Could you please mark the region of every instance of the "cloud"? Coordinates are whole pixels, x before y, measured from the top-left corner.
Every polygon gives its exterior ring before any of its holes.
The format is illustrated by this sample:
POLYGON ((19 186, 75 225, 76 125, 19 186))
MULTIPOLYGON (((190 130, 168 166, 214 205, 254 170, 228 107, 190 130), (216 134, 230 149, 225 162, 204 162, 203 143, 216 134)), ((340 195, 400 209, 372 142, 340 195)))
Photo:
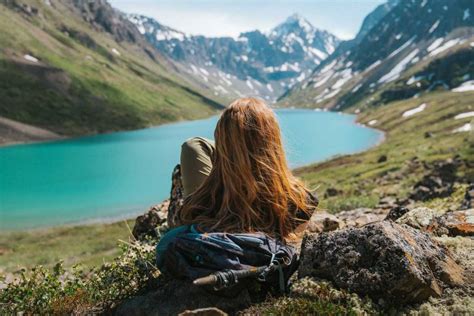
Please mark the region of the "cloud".
POLYGON ((138 13, 155 18, 160 22, 166 25, 189 34, 211 36, 228 36, 237 37, 240 33, 257 29, 263 31, 268 31, 294 13, 299 13, 304 16, 316 27, 326 29, 342 39, 349 39, 354 37, 364 16, 384 0, 367 0, 354 2, 339 0, 326 1, 322 0, 301 1, 295 0, 274 0, 270 1, 260 0, 243 0, 239 1, 215 0, 195 0, 191 1, 183 0, 110 0, 113 5, 128 13, 138 13))
POLYGON ((118 8, 129 13, 137 13, 153 17, 163 24, 184 32, 190 34, 196 35, 217 36, 215 37, 225 36, 238 37, 240 33, 257 29, 264 31, 270 29, 275 26, 274 20, 266 16, 259 19, 252 18, 252 14, 247 15, 241 14, 233 14, 227 10, 217 9, 208 10, 206 7, 200 8, 189 8, 185 9, 177 7, 171 8, 164 5, 158 6, 143 4, 122 3, 118 2, 118 8))

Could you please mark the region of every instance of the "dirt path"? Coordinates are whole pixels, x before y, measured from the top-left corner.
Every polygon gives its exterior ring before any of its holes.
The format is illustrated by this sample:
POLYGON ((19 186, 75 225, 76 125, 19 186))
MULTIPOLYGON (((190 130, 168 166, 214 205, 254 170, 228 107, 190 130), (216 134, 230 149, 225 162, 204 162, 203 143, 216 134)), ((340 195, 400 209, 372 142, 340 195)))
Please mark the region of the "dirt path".
POLYGON ((63 138, 63 137, 50 131, 30 125, 22 123, 9 119, 0 116, 0 146, 17 143, 23 143, 39 141, 52 140, 59 139, 63 138))

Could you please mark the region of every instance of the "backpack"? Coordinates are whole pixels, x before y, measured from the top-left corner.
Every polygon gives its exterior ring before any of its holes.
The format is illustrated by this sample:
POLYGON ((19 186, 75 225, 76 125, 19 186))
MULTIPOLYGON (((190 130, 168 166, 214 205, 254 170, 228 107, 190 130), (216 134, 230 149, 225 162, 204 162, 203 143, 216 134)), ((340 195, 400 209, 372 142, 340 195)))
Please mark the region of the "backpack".
POLYGON ((272 291, 287 292, 289 279, 296 270, 298 262, 295 248, 280 241, 269 237, 262 233, 200 233, 193 224, 172 229, 163 236, 157 246, 157 266, 165 274, 169 274, 175 278, 190 280, 196 285, 202 286, 206 289, 221 292, 231 288, 238 291, 248 286, 250 282, 258 282, 266 289, 272 291))

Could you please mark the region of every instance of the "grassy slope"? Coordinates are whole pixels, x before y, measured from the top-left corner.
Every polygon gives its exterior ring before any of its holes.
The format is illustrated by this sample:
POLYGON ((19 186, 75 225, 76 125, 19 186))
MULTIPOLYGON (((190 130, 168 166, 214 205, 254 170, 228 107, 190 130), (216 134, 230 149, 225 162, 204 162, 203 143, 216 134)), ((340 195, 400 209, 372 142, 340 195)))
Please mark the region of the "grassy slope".
POLYGON ((212 100, 186 87, 170 74, 163 61, 154 62, 139 48, 123 42, 119 44, 107 33, 94 30, 78 16, 59 2, 55 2, 55 9, 46 6, 43 1, 27 0, 23 1, 39 9, 40 15, 28 17, 0 5, 0 93, 0 115, 23 122, 43 127, 64 134, 81 134, 138 128, 176 120, 198 118, 210 115, 220 106, 212 100), (92 40, 93 44, 87 45, 60 31, 63 26, 75 31, 92 40), (40 60, 39 64, 24 62, 23 54, 33 55, 40 60), (120 56, 113 53, 111 49, 118 49, 120 56))
POLYGON ((0 234, 0 271, 11 272, 16 271, 22 268, 30 268, 38 265, 51 266, 60 261, 64 261, 64 265, 69 268, 79 263, 83 265, 87 268, 95 267, 118 256, 120 251, 117 246, 118 240, 128 241, 130 234, 128 227, 133 227, 134 220, 125 222, 121 222, 110 224, 101 224, 82 226, 53 228, 49 229, 24 232, 13 232, 0 234))
MULTIPOLYGON (((453 130, 469 122, 469 118, 458 120, 453 120, 456 114, 474 110, 474 92, 459 93, 445 92, 427 94, 419 98, 395 102, 371 110, 360 115, 359 121, 365 123, 377 119, 376 127, 386 132, 386 140, 380 145, 362 153, 338 158, 320 164, 298 169, 296 173, 312 186, 319 185, 321 194, 327 187, 335 187, 344 191, 342 195, 323 200, 323 207, 327 207, 330 211, 335 212, 360 206, 370 207, 376 205, 380 197, 386 195, 393 195, 403 199, 407 196, 413 184, 420 179, 424 170, 420 168, 409 170, 407 161, 415 157, 423 161, 432 161, 449 158, 459 155, 464 159, 474 162, 473 133, 452 133, 453 130), (401 117, 404 111, 417 107, 423 103, 427 104, 426 110, 407 118, 401 117), (385 155, 389 158, 386 162, 378 163, 378 159, 381 155, 385 155), (425 132, 431 132, 433 137, 425 139, 425 132), (375 181, 383 177, 385 181, 375 181)), ((459 171, 461 175, 474 179, 473 170, 464 169, 459 171)))

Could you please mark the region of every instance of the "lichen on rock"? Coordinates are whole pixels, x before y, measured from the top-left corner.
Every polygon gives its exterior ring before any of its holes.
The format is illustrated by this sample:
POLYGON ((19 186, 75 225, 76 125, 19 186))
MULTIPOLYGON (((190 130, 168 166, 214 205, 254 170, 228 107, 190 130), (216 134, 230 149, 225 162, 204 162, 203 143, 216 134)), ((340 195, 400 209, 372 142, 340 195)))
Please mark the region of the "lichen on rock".
POLYGON ((323 278, 332 281, 338 287, 363 295, 368 295, 373 298, 400 304, 419 302, 427 299, 432 296, 441 296, 444 287, 457 286, 464 284, 463 270, 452 258, 448 250, 444 247, 431 239, 428 234, 423 233, 406 225, 401 225, 388 221, 384 221, 367 225, 361 228, 354 228, 328 233, 306 235, 303 241, 300 266, 298 272, 299 278, 308 277, 323 278))

